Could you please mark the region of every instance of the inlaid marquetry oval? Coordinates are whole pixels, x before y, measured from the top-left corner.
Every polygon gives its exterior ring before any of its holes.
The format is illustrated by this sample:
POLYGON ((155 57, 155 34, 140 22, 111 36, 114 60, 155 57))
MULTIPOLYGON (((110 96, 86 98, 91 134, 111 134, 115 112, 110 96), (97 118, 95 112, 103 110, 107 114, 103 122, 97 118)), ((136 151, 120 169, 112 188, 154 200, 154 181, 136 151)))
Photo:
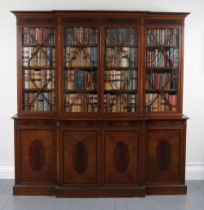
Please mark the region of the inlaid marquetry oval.
POLYGON ((121 141, 117 143, 115 147, 113 155, 114 159, 114 164, 117 172, 122 173, 123 173, 128 169, 129 161, 129 150, 127 146, 124 142, 121 141))
POLYGON ((157 158, 158 166, 161 171, 166 171, 169 167, 171 163, 171 147, 169 143, 167 142, 169 141, 164 140, 160 140, 159 144, 157 146, 157 158))
POLYGON ((29 162, 30 166, 34 171, 38 171, 42 170, 43 166, 44 168, 45 160, 45 150, 44 146, 40 140, 34 140, 29 147, 29 162))
POLYGON ((72 162, 75 170, 78 174, 82 174, 86 171, 88 164, 88 152, 86 147, 84 143, 83 142, 80 142, 76 143, 73 149, 72 158, 72 162))

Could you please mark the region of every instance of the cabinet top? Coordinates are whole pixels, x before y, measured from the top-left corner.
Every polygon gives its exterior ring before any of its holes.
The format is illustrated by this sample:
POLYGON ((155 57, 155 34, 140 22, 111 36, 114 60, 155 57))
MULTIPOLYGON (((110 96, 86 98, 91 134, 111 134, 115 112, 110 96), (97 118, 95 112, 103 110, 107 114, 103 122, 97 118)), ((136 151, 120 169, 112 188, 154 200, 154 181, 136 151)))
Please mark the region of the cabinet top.
POLYGON ((61 15, 65 16, 74 15, 91 15, 103 17, 104 16, 110 16, 114 15, 118 16, 125 15, 129 15, 139 17, 155 17, 159 16, 160 17, 162 16, 172 18, 184 18, 189 14, 191 13, 187 12, 161 12, 141 11, 116 11, 94 10, 54 10, 50 11, 10 11, 13 13, 17 16, 36 15, 61 15))

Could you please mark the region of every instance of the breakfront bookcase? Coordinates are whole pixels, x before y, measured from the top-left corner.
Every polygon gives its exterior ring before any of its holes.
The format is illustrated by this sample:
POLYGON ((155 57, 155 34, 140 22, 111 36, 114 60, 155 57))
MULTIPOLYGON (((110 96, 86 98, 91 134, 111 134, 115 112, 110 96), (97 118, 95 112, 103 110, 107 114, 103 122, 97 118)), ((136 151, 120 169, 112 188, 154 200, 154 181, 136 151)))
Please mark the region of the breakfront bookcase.
POLYGON ((186 117, 182 114, 183 90, 183 66, 184 20, 188 13, 143 12, 111 11, 13 11, 17 18, 17 45, 18 113, 13 117, 15 125, 15 184, 13 190, 14 195, 50 195, 76 197, 101 196, 144 196, 148 194, 186 194, 185 173, 186 117))

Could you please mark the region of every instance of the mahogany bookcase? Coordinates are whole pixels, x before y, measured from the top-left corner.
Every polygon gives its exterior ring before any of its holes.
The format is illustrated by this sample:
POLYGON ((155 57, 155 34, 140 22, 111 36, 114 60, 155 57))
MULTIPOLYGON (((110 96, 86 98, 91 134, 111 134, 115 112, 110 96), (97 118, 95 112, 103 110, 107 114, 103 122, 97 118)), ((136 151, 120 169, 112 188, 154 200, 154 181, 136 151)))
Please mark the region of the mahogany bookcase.
POLYGON ((187 190, 185 183, 186 117, 182 114, 183 98, 183 78, 184 20, 188 13, 120 11, 13 11, 17 18, 17 77, 18 113, 14 116, 15 142, 15 184, 13 190, 14 195, 49 195, 74 197, 105 196, 144 196, 148 194, 186 194, 187 190))

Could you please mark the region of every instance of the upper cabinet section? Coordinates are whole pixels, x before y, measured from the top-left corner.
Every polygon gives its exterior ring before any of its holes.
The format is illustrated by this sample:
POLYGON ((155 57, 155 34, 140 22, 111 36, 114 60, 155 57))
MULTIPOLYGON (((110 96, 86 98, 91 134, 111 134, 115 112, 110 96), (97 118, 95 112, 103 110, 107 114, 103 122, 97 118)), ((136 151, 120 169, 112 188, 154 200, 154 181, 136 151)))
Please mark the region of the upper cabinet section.
POLYGON ((18 113, 23 115, 70 116, 99 116, 103 117, 114 116, 122 117, 153 116, 177 116, 182 114, 183 80, 183 43, 184 19, 187 13, 180 13, 107 11, 71 11, 29 12, 19 11, 14 13, 17 17, 17 27, 18 79, 18 113))

